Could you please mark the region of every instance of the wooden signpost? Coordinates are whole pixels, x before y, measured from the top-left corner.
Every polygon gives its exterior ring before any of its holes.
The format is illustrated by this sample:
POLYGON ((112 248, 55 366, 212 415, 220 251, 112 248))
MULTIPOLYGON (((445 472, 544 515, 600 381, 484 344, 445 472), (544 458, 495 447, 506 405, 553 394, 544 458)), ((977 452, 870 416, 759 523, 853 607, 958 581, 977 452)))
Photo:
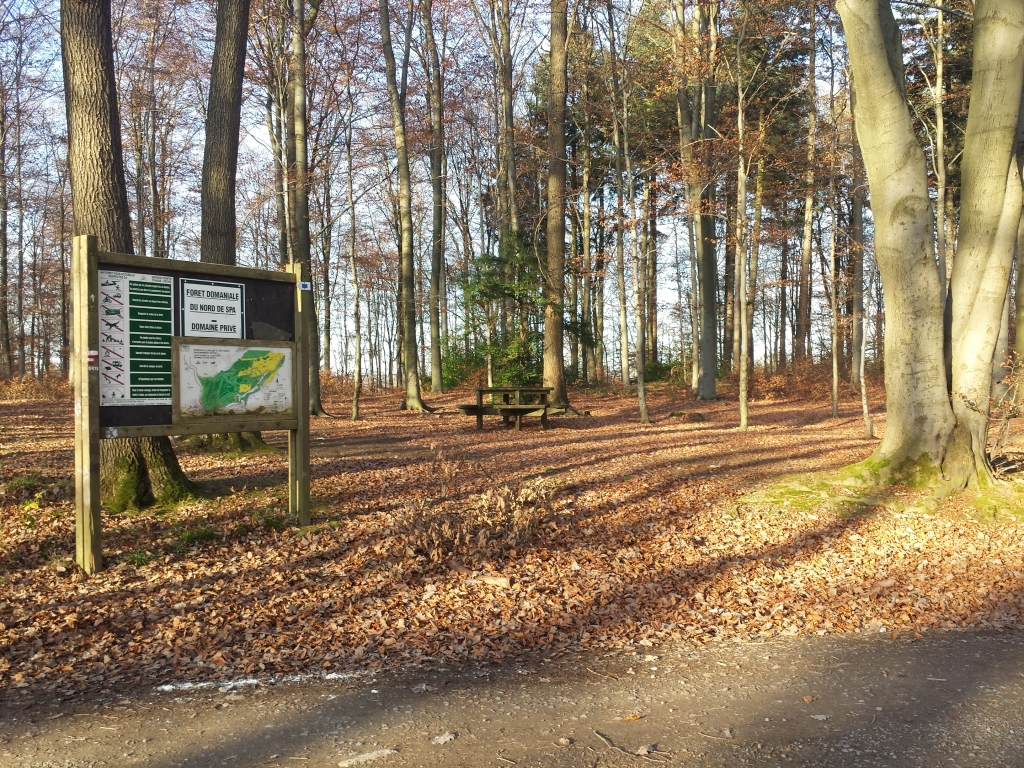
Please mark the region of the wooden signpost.
POLYGON ((74 312, 72 369, 75 401, 76 560, 89 575, 102 567, 100 492, 100 439, 282 430, 289 430, 289 510, 303 526, 310 522, 308 331, 313 306, 307 264, 295 264, 282 272, 100 252, 93 236, 74 237, 71 268, 74 312))

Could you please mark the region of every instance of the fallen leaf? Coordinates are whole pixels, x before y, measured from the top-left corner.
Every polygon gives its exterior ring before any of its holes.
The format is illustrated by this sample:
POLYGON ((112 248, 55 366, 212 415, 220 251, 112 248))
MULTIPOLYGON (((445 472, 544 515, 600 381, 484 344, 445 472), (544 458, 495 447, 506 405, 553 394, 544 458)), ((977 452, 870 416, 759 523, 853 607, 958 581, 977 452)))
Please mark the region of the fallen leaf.
POLYGON ((339 768, 344 768, 373 761, 379 758, 398 753, 396 749, 381 749, 344 759, 337 764, 339 768))

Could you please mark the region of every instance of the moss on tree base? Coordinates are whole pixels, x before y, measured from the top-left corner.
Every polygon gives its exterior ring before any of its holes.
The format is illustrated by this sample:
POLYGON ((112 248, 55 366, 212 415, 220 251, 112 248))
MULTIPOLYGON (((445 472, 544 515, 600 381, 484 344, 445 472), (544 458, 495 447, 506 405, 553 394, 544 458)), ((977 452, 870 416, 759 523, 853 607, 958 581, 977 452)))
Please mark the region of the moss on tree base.
POLYGON ((103 505, 112 512, 120 512, 147 507, 155 503, 174 504, 193 498, 197 495, 197 487, 187 477, 181 469, 168 437, 129 439, 106 440, 101 443, 101 497, 103 505))

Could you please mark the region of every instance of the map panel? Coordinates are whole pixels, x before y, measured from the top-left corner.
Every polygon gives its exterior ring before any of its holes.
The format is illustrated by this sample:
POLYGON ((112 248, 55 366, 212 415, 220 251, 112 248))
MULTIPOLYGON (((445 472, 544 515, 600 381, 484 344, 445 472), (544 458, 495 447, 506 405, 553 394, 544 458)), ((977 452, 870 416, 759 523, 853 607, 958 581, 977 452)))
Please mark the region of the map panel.
POLYGON ((221 416, 290 414, 293 409, 293 350, 291 345, 260 342, 255 344, 209 343, 182 343, 178 344, 178 363, 177 412, 183 418, 221 416))

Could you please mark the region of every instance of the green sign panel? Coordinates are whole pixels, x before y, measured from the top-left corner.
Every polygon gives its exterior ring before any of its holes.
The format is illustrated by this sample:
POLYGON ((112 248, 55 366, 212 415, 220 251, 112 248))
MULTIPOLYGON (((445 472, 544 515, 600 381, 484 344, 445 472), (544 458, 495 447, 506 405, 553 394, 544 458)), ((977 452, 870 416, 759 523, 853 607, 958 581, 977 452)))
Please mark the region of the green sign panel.
POLYGON ((172 400, 171 342, 173 331, 173 277, 101 269, 98 273, 100 317, 99 351, 100 375, 100 401, 102 406, 170 405, 172 400))

